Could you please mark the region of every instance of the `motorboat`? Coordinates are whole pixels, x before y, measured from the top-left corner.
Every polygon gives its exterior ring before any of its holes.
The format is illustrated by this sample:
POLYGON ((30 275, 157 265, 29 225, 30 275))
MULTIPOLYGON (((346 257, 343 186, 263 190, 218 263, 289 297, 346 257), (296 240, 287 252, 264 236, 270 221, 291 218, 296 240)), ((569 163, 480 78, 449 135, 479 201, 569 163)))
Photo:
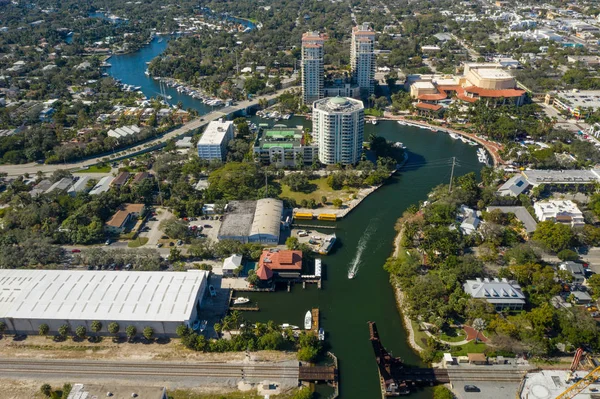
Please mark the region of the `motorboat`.
POLYGON ((401 142, 395 142, 393 145, 394 148, 397 148, 406 149, 406 146, 401 142))
POLYGON ((199 332, 202 332, 207 328, 208 322, 207 320, 202 320, 202 322, 200 324, 199 328, 199 332))
POLYGON ((355 276, 355 272, 351 270, 348 273, 348 279, 353 279, 355 276))
POLYGON ((288 329, 288 328, 293 330, 297 330, 300 328, 297 326, 286 323, 283 323, 280 327, 283 329, 288 329))
POLYGON ((454 133, 449 133, 449 136, 454 139, 460 139, 460 136, 458 134, 454 133))
POLYGON ((405 121, 401 120, 398 120, 397 123, 401 125, 406 125, 405 121))
POLYGON ((312 313, 310 310, 306 312, 304 323, 304 328, 305 330, 309 330, 312 329, 312 313))
POLYGON ((469 141, 468 144, 472 146, 478 146, 479 144, 477 142, 473 141, 469 141))
POLYGON ((251 301, 249 300, 251 299, 243 297, 239 297, 235 299, 233 303, 235 304, 233 305, 245 304, 251 301))
POLYGON ((323 328, 319 328, 318 335, 319 342, 320 341, 324 341, 325 339, 325 332, 323 328))

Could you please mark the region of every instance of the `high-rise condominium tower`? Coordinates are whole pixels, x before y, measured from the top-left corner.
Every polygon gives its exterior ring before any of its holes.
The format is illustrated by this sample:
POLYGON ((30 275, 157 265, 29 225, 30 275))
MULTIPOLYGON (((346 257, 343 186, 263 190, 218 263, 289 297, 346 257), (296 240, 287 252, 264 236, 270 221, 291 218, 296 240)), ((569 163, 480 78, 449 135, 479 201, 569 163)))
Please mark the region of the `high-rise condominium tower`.
POLYGON ((324 97, 324 51, 323 49, 325 37, 321 34, 317 32, 306 32, 302 38, 302 91, 304 104, 311 104, 315 101, 324 97))
POLYGON ((375 40, 375 32, 366 23, 361 26, 354 27, 352 32, 351 47, 351 68, 353 81, 360 87, 361 93, 369 95, 374 93, 375 60, 374 46, 375 40))
POLYGON ((318 100, 313 103, 313 131, 314 139, 318 146, 319 161, 324 164, 355 164, 360 160, 364 135, 364 107, 362 101, 343 97, 333 97, 318 100))

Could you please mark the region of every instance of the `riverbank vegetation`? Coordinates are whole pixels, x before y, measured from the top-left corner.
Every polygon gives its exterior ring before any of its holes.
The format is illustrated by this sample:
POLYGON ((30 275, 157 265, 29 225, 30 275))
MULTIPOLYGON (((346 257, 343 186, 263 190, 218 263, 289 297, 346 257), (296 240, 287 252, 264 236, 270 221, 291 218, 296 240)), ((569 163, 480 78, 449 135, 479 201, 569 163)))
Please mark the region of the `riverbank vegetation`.
MULTIPOLYGON (((541 222, 529 240, 520 221, 512 214, 486 210, 488 205, 513 204, 531 208, 531 200, 525 195, 512 199, 496 197, 494 179, 490 183, 488 170, 483 170, 484 184, 478 185, 474 173, 454 178, 452 191, 447 184, 433 189, 426 203, 410 207, 398 221, 396 228, 402 235, 398 256, 388 260, 385 268, 405 294, 404 309, 410 317, 429 330, 427 336, 417 335, 418 344, 426 349, 422 354, 425 361, 437 360, 444 351, 458 354, 479 349, 489 354, 527 354, 531 356, 547 357, 570 351, 582 345, 594 350, 600 349, 600 332, 590 312, 573 300, 568 290, 572 288, 573 276, 542 260, 543 253, 560 253, 561 258, 573 259, 572 252, 561 252, 585 241, 588 235, 581 230, 573 231, 570 226, 550 222, 541 222), (522 311, 503 309, 499 311, 484 299, 475 299, 466 294, 463 285, 467 280, 486 277, 512 280, 519 284, 527 300, 522 311), (446 333, 462 325, 478 325, 481 331, 485 330, 486 345, 470 342, 471 348, 442 339, 446 333), (465 207, 481 211, 481 226, 472 233, 465 231, 463 226, 465 207), (573 302, 573 306, 556 306, 556 301, 573 302)), ((598 295, 597 287, 590 286, 591 294, 598 295)), ((597 230, 595 226, 589 225, 588 229, 597 230)))

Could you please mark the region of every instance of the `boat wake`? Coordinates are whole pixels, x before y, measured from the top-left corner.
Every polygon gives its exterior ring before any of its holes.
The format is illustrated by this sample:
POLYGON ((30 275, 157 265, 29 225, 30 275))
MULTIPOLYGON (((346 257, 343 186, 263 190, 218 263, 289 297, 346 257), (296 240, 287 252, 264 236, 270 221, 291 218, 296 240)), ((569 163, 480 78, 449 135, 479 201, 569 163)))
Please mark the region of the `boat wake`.
POLYGON ((362 263, 361 261, 363 252, 367 245, 367 243, 372 234, 374 233, 376 224, 376 220, 371 220, 365 231, 363 235, 360 239, 357 246, 357 250, 356 254, 349 267, 348 272, 348 278, 353 279, 358 272, 362 263))

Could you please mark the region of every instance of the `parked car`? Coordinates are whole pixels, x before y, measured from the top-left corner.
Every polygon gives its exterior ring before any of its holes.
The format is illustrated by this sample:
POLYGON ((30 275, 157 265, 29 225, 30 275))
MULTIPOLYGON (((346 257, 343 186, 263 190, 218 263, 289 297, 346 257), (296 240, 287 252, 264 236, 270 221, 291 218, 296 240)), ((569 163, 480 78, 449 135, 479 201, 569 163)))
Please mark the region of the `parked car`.
POLYGON ((171 247, 175 245, 174 244, 173 242, 169 242, 169 246, 171 247))
POLYGON ((156 246, 158 248, 160 248, 164 245, 162 243, 158 243, 156 246))
POLYGON ((71 252, 74 253, 79 253, 82 251, 79 249, 72 249, 71 252))
POLYGON ((107 246, 111 244, 112 243, 111 239, 107 239, 105 242, 105 246, 106 244, 107 246))
POLYGON ((464 387, 464 391, 467 392, 480 392, 480 390, 477 386, 473 385, 465 385, 464 387))
POLYGON ((212 228, 212 225, 206 224, 202 227, 207 228, 212 228))
POLYGON ((182 240, 178 240, 177 243, 178 247, 179 246, 183 245, 183 241, 182 240))

